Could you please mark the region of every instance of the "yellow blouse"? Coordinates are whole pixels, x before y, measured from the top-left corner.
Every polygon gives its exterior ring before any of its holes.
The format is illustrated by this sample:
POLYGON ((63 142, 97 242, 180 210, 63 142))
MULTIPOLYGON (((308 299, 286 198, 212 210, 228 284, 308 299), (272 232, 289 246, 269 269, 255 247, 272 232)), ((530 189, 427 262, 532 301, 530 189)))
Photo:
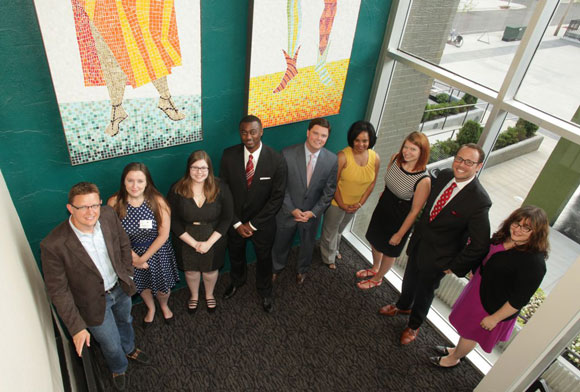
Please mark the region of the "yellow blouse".
MULTIPOLYGON (((337 186, 341 193, 342 199, 345 204, 350 205, 358 203, 370 184, 375 180, 375 163, 376 155, 374 150, 368 149, 368 163, 364 166, 360 166, 355 162, 352 148, 349 146, 342 150, 346 158, 346 164, 341 173, 341 176, 338 180, 337 186)), ((338 206, 337 202, 333 199, 331 205, 338 206)))

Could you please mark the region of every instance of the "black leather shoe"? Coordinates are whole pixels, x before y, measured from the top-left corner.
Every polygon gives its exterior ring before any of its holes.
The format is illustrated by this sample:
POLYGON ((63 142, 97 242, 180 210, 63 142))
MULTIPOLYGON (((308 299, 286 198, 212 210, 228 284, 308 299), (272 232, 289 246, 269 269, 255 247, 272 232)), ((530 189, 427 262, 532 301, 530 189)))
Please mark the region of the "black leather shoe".
POLYGON ((142 364, 146 365, 150 363, 150 360, 147 354, 141 350, 137 348, 135 348, 131 353, 127 354, 127 358, 136 362, 142 364))
POLYGON ((235 285, 231 284, 230 284, 226 290, 223 295, 223 299, 227 299, 231 298, 236 294, 238 289, 235 285))
POLYGON ((443 369, 449 369, 453 368, 457 366, 462 362, 460 361, 455 364, 456 365, 448 366, 442 366, 440 362, 442 358, 441 356, 436 356, 438 357, 430 357, 429 360, 431 363, 432 364, 437 367, 443 369))
POLYGON ((448 350, 448 347, 439 345, 434 347, 434 351, 440 356, 446 356, 450 354, 448 350))
POLYGON ((113 373, 112 378, 113 376, 113 384, 115 388, 117 391, 121 391, 125 390, 126 384, 126 377, 125 373, 117 374, 118 373, 113 373))
POLYGON ((263 300, 263 306, 265 312, 270 313, 273 311, 274 305, 273 297, 265 297, 263 300))

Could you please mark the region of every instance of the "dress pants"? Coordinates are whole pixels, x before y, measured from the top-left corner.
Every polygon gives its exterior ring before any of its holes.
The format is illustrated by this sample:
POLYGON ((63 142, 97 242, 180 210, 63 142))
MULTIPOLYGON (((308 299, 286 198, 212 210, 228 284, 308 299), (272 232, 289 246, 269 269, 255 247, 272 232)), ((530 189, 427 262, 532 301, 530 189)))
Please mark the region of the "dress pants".
POLYGON ((134 350, 135 346, 131 312, 132 304, 131 297, 124 292, 118 283, 110 292, 105 294, 106 300, 106 307, 103 323, 97 326, 89 326, 88 329, 99 344, 106 362, 111 372, 120 374, 125 372, 128 366, 128 360, 126 356, 134 350))
POLYGON ((331 204, 325 212, 321 237, 320 246, 322 261, 326 264, 334 264, 336 255, 339 248, 342 233, 347 225, 353 218, 355 214, 351 214, 346 212, 340 208, 331 204))
POLYGON ((412 329, 416 329, 420 327, 425 320, 428 313, 434 297, 434 292, 439 286, 441 280, 446 274, 439 269, 420 269, 418 265, 417 254, 416 248, 409 257, 403 278, 401 294, 396 304, 397 308, 404 310, 411 310, 408 327, 412 329))
POLYGON ((286 267, 289 253, 296 231, 298 231, 300 242, 299 252, 297 262, 297 272, 303 274, 307 272, 312 262, 312 258, 316 235, 320 222, 320 218, 312 218, 306 223, 285 219, 285 224, 277 223, 276 237, 274 243, 272 255, 273 263, 273 269, 274 273, 278 273, 286 267))
POLYGON ((271 224, 267 224, 258 230, 253 232, 252 236, 248 238, 242 238, 236 230, 230 227, 228 235, 228 248, 231 267, 230 277, 234 286, 239 287, 245 284, 247 277, 247 269, 246 246, 247 242, 252 241, 257 258, 256 265, 256 287, 259 294, 262 298, 271 297, 272 293, 272 250, 276 229, 275 221, 273 219, 271 224))

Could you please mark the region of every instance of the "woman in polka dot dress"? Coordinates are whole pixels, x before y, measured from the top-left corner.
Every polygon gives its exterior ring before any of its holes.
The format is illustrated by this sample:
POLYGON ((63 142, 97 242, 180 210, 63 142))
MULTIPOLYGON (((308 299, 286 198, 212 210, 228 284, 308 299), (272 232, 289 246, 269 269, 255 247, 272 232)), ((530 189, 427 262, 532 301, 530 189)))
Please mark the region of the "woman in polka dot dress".
POLYGON ((169 238, 170 226, 170 208, 160 192, 156 189, 148 169, 143 163, 131 163, 123 169, 120 188, 108 201, 108 205, 114 208, 120 219, 123 226, 131 241, 133 262, 135 269, 134 280, 138 290, 149 311, 142 322, 144 327, 150 326, 153 322, 156 311, 154 297, 158 300, 165 322, 170 324, 173 320, 173 311, 167 306, 171 288, 179 281, 175 255, 169 238))

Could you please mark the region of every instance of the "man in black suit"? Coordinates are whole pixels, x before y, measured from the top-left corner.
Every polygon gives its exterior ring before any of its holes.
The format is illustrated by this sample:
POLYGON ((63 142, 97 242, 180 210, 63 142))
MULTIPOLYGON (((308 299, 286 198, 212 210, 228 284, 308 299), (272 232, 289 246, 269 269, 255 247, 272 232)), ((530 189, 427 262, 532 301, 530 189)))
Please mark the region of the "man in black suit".
POLYGON ((490 227, 488 213, 491 203, 489 196, 476 177, 477 172, 481 169, 484 158, 484 152, 479 146, 470 143, 462 146, 457 153, 451 169, 442 170, 433 182, 430 194, 420 219, 410 240, 407 251, 409 257, 403 280, 401 295, 396 304, 387 305, 381 308, 379 313, 388 316, 394 316, 398 314, 410 314, 408 325, 401 335, 401 344, 406 345, 415 340, 420 326, 424 322, 434 297, 434 293, 445 274, 453 273, 462 277, 486 256, 489 246, 490 227))
POLYGON ((239 130, 242 143, 225 149, 223 153, 220 168, 220 177, 230 188, 234 197, 234 219, 228 233, 228 247, 231 266, 231 282, 224 294, 224 299, 231 298, 245 282, 247 277, 246 256, 246 244, 249 239, 253 244, 257 259, 256 274, 256 285, 258 293, 262 297, 264 310, 270 313, 273 309, 272 286, 272 248, 276 231, 275 217, 282 204, 286 185, 286 164, 281 154, 260 142, 263 132, 261 120, 249 114, 240 121, 239 130))

